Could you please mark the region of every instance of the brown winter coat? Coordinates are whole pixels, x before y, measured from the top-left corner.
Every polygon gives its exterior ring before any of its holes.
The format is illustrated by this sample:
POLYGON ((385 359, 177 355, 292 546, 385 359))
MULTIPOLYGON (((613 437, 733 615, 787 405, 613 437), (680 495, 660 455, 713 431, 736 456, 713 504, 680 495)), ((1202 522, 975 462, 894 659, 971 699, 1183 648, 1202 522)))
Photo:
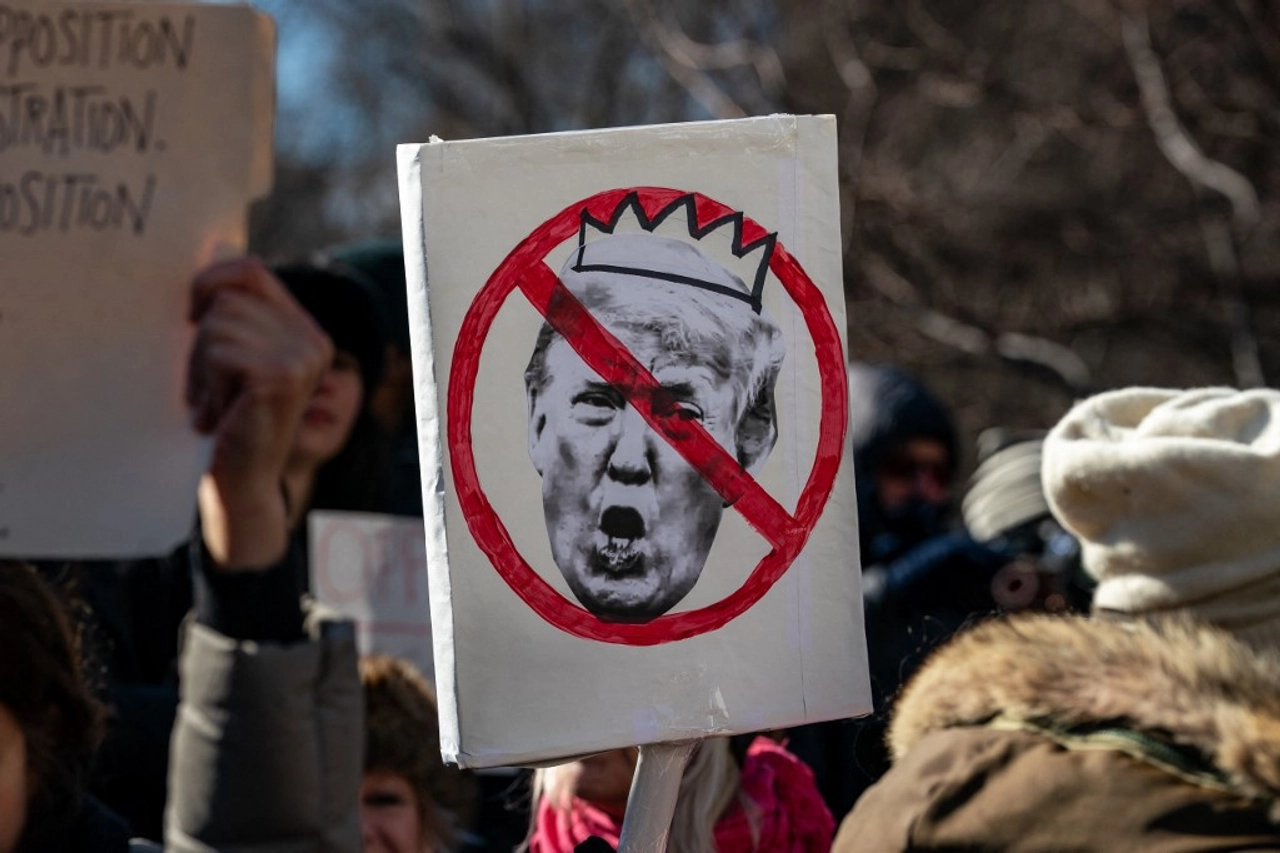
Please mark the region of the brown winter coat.
POLYGON ((884 853, 908 850, 1020 851, 1204 851, 1280 850, 1280 745, 1280 661, 1259 656, 1221 632, 1180 621, 1135 624, 1071 617, 1024 616, 988 622, 958 636, 929 660, 902 695, 888 736, 895 763, 889 773, 866 793, 840 827, 833 853, 884 853))

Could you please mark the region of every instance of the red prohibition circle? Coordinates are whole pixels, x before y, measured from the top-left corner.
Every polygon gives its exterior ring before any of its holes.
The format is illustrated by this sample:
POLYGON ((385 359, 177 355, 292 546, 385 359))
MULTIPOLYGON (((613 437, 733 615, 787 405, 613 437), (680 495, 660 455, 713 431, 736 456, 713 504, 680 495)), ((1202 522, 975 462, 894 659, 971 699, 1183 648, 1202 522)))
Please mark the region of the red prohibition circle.
MULTIPOLYGON (((640 370, 618 342, 592 318, 559 282, 544 260, 553 249, 577 234, 584 212, 603 222, 631 195, 650 218, 671 205, 690 199, 698 227, 737 215, 731 208, 700 194, 671 189, 645 187, 607 190, 573 204, 539 226, 506 257, 477 294, 464 317, 455 346, 447 398, 447 437, 454 484, 465 520, 476 543, 511 589, 545 621, 572 635, 591 640, 637 646, 655 645, 690 638, 722 627, 754 605, 788 569, 804 547, 831 494, 842 457, 848 421, 848 393, 844 356, 837 329, 818 288, 781 243, 775 243, 768 267, 800 309, 816 351, 822 399, 815 461, 793 514, 786 513, 729 455, 722 452, 706 434, 666 438, 707 477, 708 470, 718 471, 714 484, 722 494, 733 493, 735 509, 773 545, 740 588, 712 605, 690 611, 664 615, 643 624, 608 623, 563 597, 525 561, 480 486, 472 443, 473 398, 483 346, 498 311, 512 292, 519 289, 605 381, 640 370)), ((741 216, 741 242, 746 245, 767 235, 764 228, 741 216)))

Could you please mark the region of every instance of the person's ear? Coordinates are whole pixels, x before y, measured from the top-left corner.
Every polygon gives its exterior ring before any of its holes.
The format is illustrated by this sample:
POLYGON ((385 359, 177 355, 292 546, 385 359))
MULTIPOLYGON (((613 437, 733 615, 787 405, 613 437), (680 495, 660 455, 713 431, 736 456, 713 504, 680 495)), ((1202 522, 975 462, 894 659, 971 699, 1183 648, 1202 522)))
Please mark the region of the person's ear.
POLYGON ((539 475, 543 476, 546 460, 546 454, 551 451, 547 446, 549 442, 545 437, 546 416, 540 405, 538 390, 526 383, 526 394, 528 425, 528 437, 529 455, 539 475))
POLYGON ((777 441, 778 434, 776 412, 772 384, 768 383, 760 392, 739 421, 737 433, 737 456, 739 463, 748 473, 755 475, 763 465, 777 441))

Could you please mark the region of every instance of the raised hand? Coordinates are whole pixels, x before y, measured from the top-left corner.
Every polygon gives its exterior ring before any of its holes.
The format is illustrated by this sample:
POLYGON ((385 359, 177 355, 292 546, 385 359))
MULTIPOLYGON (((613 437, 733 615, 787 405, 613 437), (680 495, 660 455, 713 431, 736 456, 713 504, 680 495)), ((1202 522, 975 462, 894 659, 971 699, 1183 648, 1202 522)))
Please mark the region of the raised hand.
POLYGON ((214 264, 200 273, 194 280, 190 318, 198 327, 188 369, 187 398, 196 428, 214 437, 213 455, 198 494, 205 544, 217 565, 226 569, 265 568, 280 560, 288 544, 288 506, 281 482, 301 417, 319 380, 333 358, 332 343, 308 313, 296 303, 282 284, 256 259, 244 258, 214 264))

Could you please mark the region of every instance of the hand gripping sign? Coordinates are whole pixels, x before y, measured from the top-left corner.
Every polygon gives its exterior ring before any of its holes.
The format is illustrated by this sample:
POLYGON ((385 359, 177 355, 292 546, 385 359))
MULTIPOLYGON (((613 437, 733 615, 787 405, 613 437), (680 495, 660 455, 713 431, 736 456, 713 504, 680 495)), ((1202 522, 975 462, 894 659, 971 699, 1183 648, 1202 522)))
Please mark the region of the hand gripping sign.
MULTIPOLYGON (((602 642, 646 646, 687 639, 719 628, 751 608, 792 565, 826 506, 839 468, 846 434, 848 405, 844 360, 839 334, 820 292, 776 236, 743 214, 699 193, 642 186, 606 190, 569 206, 537 228, 507 256, 472 301, 456 341, 448 391, 448 444, 458 498, 472 536, 510 588, 547 622, 573 635, 602 642), (677 599, 669 590, 691 586, 701 568, 694 538, 716 523, 703 523, 664 556, 643 513, 660 511, 634 496, 609 498, 589 509, 596 529, 585 535, 570 513, 548 508, 548 529, 557 563, 585 607, 575 606, 538 575, 520 553, 480 485, 472 441, 472 405, 482 351, 500 307, 518 289, 547 321, 542 340, 561 340, 594 375, 569 402, 579 421, 615 434, 600 479, 612 478, 616 495, 659 479, 656 461, 626 461, 627 425, 620 425, 632 410, 639 418, 630 434, 646 427, 680 457, 725 506, 734 508, 772 547, 739 589, 712 605, 685 612, 643 617, 667 610, 677 599), (661 346, 636 353, 588 310, 562 279, 572 275, 588 298, 602 286, 590 276, 630 276, 669 283, 682 298, 695 298, 699 292, 730 298, 715 314, 736 309, 761 315, 760 293, 767 272, 773 273, 800 311, 816 351, 821 393, 819 436, 812 466, 793 514, 787 512, 743 467, 758 456, 759 431, 777 437, 771 386, 736 408, 734 437, 715 436, 712 406, 699 398, 696 381, 680 382, 681 369, 661 346), (684 218, 693 241, 717 229, 732 229, 734 256, 758 255, 761 261, 748 287, 662 237, 617 237, 588 245, 587 230, 609 235, 627 211, 650 233, 671 217, 684 218), (545 263, 548 253, 577 234, 580 248, 560 278, 545 263), (673 383, 655 375, 657 371, 677 375, 673 383), (679 563, 699 562, 691 571, 679 563)), ((538 374, 546 367, 530 365, 531 454, 546 456, 548 468, 559 464, 553 442, 538 404, 555 392, 538 374)), ((542 468, 545 498, 573 481, 567 477, 554 484, 542 468)), ((658 455, 634 439, 635 460, 658 455)))

